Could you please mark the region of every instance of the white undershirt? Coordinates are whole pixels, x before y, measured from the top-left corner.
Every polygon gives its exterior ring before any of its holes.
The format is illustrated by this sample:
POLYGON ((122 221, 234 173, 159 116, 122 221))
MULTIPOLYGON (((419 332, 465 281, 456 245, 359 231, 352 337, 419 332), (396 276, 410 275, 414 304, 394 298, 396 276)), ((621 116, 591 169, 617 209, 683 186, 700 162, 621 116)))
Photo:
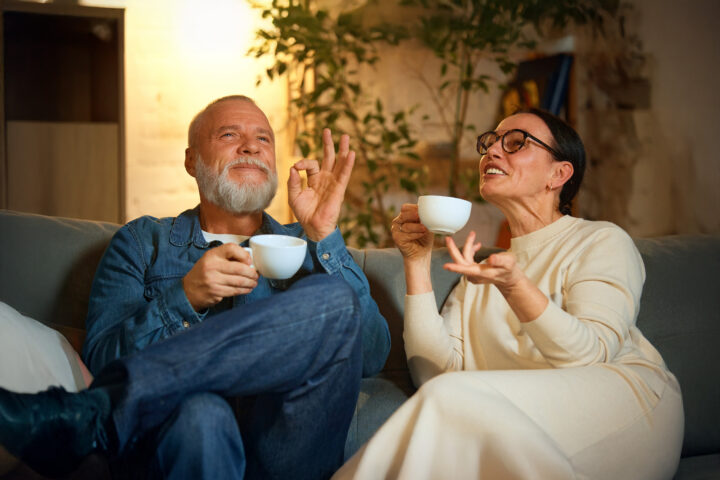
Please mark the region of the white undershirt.
POLYGON ((218 234, 207 232, 202 229, 202 234, 207 242, 218 241, 224 244, 227 243, 235 243, 240 244, 249 238, 249 236, 240 235, 232 234, 218 234))

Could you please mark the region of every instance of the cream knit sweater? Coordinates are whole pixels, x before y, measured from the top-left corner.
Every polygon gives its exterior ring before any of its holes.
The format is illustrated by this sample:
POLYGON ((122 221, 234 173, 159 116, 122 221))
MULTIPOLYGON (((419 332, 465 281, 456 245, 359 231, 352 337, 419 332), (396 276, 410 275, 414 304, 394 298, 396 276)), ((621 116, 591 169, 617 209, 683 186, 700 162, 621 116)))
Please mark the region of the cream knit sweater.
POLYGON ((548 307, 536 320, 522 324, 495 286, 470 284, 464 277, 451 293, 439 316, 433 293, 406 296, 404 334, 405 348, 413 379, 418 386, 439 373, 458 370, 538 369, 589 365, 599 363, 644 365, 664 374, 667 370, 658 352, 643 336, 635 325, 645 273, 641 257, 632 240, 622 229, 608 222, 597 222, 566 216, 539 230, 512 240, 510 250, 516 257, 518 265, 535 285, 549 297, 548 307))

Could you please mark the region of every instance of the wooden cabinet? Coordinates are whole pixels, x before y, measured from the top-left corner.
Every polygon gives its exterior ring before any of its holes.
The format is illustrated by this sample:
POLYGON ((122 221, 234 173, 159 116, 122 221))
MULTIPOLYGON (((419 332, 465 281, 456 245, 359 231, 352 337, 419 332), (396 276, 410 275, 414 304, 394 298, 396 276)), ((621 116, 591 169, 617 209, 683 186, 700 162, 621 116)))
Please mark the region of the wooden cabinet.
POLYGON ((0 145, 0 207, 34 213, 119 222, 124 221, 124 139, 123 10, 50 3, 37 3, 0 0, 2 7, 2 64, 3 76, 1 102, 2 115, 0 145))

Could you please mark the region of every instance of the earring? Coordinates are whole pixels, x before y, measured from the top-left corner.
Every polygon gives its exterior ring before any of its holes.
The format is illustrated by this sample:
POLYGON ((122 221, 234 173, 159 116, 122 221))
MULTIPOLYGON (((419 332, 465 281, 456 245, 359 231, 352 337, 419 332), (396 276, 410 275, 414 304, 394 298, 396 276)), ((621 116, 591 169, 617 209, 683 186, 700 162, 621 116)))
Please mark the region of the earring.
POLYGON ((546 191, 549 192, 553 190, 553 186, 551 185, 547 185, 546 187, 546 191))

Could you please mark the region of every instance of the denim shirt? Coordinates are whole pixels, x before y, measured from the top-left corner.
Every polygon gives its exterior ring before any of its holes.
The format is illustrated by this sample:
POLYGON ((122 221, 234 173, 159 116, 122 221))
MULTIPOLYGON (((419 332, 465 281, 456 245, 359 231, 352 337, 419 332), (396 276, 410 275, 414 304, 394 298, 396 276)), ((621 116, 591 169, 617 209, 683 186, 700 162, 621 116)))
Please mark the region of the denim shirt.
MULTIPOLYGON (((307 240, 300 223, 282 225, 265 213, 257 234, 267 233, 288 235, 306 239, 308 244, 308 252, 300 271, 290 280, 270 280, 260 276, 256 287, 248 294, 225 299, 211 308, 199 313, 190 305, 182 285, 182 279, 207 250, 221 244, 217 241, 207 242, 203 236, 196 207, 177 216, 159 219, 145 216, 128 223, 117 231, 101 259, 92 286, 86 323, 87 334, 82 357, 95 375, 110 361, 132 353, 190 327, 219 312, 276 294, 288 288, 294 280, 311 273, 324 273, 341 276, 356 292, 361 309, 363 352, 363 376, 372 376, 382 369, 390 349, 390 336, 387 323, 370 294, 367 278, 348 252, 338 229, 319 242, 307 240)), ((333 292, 319 292, 317 301, 322 301, 321 296, 333 292)))

